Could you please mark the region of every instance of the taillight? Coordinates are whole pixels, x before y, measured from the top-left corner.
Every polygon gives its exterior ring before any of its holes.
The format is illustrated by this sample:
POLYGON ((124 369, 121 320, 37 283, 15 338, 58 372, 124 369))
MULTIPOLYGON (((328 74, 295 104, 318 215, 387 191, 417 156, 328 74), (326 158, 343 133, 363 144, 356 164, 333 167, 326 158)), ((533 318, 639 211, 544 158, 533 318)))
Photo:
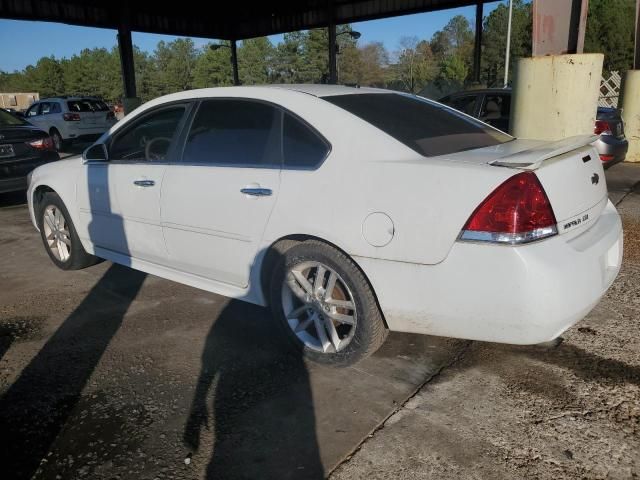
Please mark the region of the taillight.
POLYGON ((612 135, 612 131, 613 131, 610 124, 606 121, 602 120, 596 120, 594 130, 594 134, 599 135, 612 135))
POLYGON ((495 189, 476 209, 468 220, 461 233, 459 239, 470 241, 482 241, 509 244, 520 244, 539 240, 557 234, 556 219, 548 198, 535 173, 531 172, 524 172, 511 177, 495 189))
POLYGON ((614 155, 610 155, 600 154, 599 156, 602 163, 607 163, 613 160, 614 160, 614 155))
POLYGON ((55 145, 51 137, 47 137, 36 140, 35 141, 27 142, 31 147, 37 150, 55 150, 55 145))
POLYGON ((63 119, 66 121, 79 121, 81 120, 80 115, 79 113, 64 113, 63 115, 63 119))

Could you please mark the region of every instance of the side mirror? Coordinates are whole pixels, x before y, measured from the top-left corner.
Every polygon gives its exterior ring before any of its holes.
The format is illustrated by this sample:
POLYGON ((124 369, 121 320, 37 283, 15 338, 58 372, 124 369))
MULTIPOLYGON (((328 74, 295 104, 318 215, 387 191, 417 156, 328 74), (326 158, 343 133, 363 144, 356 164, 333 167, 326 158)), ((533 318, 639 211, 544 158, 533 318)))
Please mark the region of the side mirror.
POLYGON ((104 162, 108 161, 108 152, 105 143, 96 143, 86 149, 83 153, 83 159, 85 163, 90 162, 104 162))

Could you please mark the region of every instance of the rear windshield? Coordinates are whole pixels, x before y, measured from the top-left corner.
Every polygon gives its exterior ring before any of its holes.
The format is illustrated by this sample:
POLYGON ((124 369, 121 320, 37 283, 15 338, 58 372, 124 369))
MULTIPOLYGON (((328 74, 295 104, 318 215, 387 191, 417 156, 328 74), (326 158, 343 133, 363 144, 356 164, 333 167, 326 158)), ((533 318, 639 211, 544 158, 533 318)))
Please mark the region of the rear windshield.
POLYGON ((323 97, 327 101, 342 108, 366 121, 424 156, 436 156, 501 144, 510 141, 512 137, 454 110, 418 97, 399 93, 378 93, 374 94, 353 94, 323 97))
POLYGON ((27 125, 27 122, 0 108, 0 127, 5 126, 14 126, 27 125))
POLYGON ((88 99, 84 99, 80 100, 76 100, 68 101, 67 105, 70 112, 86 112, 105 111, 109 110, 108 106, 103 102, 98 100, 88 99))

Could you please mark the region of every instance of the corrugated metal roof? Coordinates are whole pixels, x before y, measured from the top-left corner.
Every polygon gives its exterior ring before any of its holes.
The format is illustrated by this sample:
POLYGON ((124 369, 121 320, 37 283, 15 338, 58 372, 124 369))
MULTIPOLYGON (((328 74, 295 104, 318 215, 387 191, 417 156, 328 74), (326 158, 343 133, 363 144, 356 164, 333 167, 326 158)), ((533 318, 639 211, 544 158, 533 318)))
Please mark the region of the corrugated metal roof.
POLYGON ((332 21, 339 24, 477 4, 478 0, 277 0, 257 2, 239 0, 231 1, 210 1, 182 0, 178 2, 165 2, 146 0, 27 0, 0 0, 0 18, 47 21, 94 27, 115 28, 126 23, 133 31, 221 39, 240 39, 327 26, 332 21))

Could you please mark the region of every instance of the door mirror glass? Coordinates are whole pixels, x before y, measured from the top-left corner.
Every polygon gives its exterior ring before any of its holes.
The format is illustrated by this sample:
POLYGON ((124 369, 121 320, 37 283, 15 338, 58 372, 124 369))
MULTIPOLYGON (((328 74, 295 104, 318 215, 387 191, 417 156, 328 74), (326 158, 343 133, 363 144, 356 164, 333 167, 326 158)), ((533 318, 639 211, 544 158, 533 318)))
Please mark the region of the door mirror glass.
POLYGON ((85 150, 83 154, 83 158, 85 162, 93 162, 108 161, 108 153, 105 144, 101 143, 98 143, 91 146, 85 150))

